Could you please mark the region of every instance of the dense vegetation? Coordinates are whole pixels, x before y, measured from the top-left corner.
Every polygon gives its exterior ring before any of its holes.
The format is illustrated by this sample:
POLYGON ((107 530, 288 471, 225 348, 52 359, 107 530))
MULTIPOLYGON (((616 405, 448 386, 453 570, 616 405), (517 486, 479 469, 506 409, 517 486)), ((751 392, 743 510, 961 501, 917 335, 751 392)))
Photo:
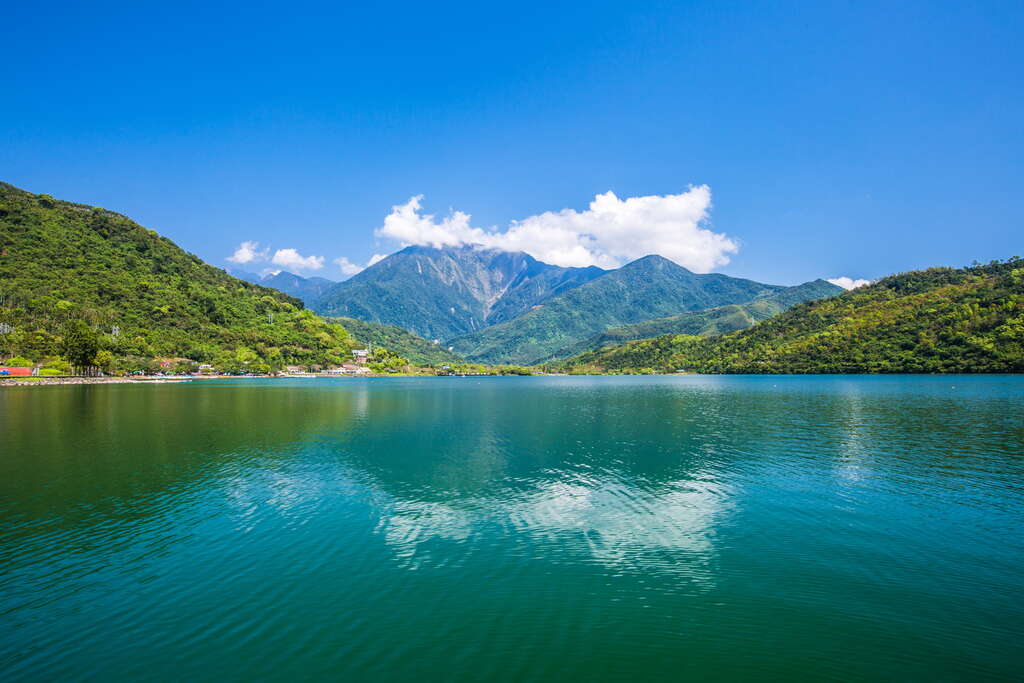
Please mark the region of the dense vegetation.
POLYGON ((407 359, 413 364, 434 366, 462 362, 461 358, 440 345, 425 340, 396 326, 362 321, 350 318, 337 318, 332 320, 343 326, 358 342, 362 346, 369 346, 373 348, 385 348, 407 359))
POLYGON ((454 350, 470 360, 487 363, 503 362, 533 364, 554 358, 566 357, 577 344, 610 328, 680 313, 730 304, 745 303, 759 296, 778 292, 786 288, 718 274, 698 275, 660 256, 646 256, 553 298, 512 320, 483 330, 475 334, 451 340, 454 350))
POLYGON ((175 358, 195 362, 212 362, 220 368, 276 367, 287 364, 323 365, 347 362, 355 341, 341 325, 327 322, 304 308, 300 301, 272 289, 243 282, 187 253, 168 240, 109 210, 37 196, 0 182, 0 357, 19 355, 38 362, 61 354, 63 337, 71 321, 83 321, 95 335, 99 348, 117 359, 175 358))
POLYGON ((651 338, 668 334, 683 334, 701 336, 713 336, 749 328, 758 322, 778 314, 800 303, 836 295, 844 290, 839 287, 821 279, 776 291, 763 293, 747 304, 734 304, 685 313, 612 328, 587 339, 564 352, 559 352, 558 356, 572 356, 590 350, 620 345, 630 340, 651 338))
POLYGON ((803 304, 743 331, 710 338, 685 335, 670 335, 626 343, 622 346, 583 353, 557 368, 574 372, 665 372, 688 371, 708 373, 883 373, 1024 372, 1024 260, 1017 259, 960 269, 936 268, 895 275, 836 297, 803 304))

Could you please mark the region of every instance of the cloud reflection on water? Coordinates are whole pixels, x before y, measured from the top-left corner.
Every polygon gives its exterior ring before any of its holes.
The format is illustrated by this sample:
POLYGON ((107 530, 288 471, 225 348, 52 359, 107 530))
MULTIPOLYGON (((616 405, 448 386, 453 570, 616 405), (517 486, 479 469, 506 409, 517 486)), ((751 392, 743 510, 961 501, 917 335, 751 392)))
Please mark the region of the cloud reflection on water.
MULTIPOLYGON (((500 526, 509 534, 525 534, 570 554, 587 553, 593 561, 616 571, 656 571, 674 574, 704 585, 712 580, 711 564, 715 556, 714 529, 730 511, 727 488, 698 479, 660 483, 653 490, 644 486, 644 482, 629 482, 611 475, 585 483, 543 480, 524 493, 505 490, 508 496, 450 502, 399 499, 382 508, 377 530, 405 567, 416 569, 431 561, 430 544, 439 541, 458 542, 467 554, 472 552, 475 535, 486 527, 500 526)), ((450 562, 451 547, 442 554, 450 562)))

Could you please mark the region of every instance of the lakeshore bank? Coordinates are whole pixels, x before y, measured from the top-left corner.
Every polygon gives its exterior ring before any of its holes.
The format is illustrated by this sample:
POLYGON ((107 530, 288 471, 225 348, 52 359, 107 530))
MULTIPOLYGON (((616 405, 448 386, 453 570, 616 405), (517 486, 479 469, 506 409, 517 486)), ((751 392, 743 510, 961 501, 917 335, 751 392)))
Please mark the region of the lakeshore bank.
POLYGON ((24 386, 28 387, 43 386, 70 385, 124 384, 165 384, 195 381, 263 379, 293 379, 298 378, 307 379, 326 378, 343 380, 356 378, 405 377, 435 377, 439 375, 398 373, 388 374, 371 373, 358 375, 309 374, 299 375, 251 376, 211 375, 176 377, 52 377, 27 376, 0 377, 0 387, 11 386, 24 386))

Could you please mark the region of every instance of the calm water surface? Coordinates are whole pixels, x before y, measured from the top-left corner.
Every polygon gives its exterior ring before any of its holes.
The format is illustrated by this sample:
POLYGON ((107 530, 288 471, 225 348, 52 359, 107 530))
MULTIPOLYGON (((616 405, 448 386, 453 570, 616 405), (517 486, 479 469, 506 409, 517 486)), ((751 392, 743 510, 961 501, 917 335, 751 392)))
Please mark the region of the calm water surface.
POLYGON ((980 680, 1024 678, 1024 377, 746 377, 241 380, 158 386, 130 385, 0 389, 0 680, 451 680, 854 679, 980 680))

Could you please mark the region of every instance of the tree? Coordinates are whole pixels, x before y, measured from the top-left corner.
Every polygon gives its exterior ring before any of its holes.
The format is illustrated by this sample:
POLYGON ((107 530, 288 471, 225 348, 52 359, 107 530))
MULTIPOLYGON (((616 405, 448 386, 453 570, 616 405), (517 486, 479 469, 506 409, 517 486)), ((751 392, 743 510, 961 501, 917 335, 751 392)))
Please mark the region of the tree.
POLYGON ((62 355, 67 358, 78 374, 88 375, 94 373, 96 356, 99 350, 98 337, 85 321, 80 319, 74 319, 65 324, 60 347, 62 355))
POLYGON ((111 351, 104 349, 97 352, 94 359, 94 364, 106 374, 110 374, 113 368, 115 358, 111 351))
POLYGON ((396 373, 405 371, 409 365, 409 361, 403 357, 382 347, 375 348, 369 358, 369 367, 377 372, 396 373))

